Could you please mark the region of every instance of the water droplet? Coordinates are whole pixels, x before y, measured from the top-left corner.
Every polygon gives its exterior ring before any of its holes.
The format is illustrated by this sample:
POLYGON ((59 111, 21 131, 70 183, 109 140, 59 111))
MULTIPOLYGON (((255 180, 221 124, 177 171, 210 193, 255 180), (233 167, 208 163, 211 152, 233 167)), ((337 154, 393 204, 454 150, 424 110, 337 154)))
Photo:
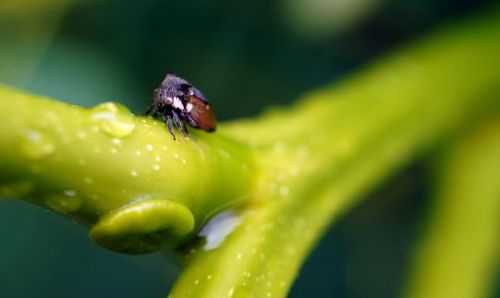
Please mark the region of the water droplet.
POLYGON ((44 196, 44 201, 47 206, 51 209, 57 212, 64 213, 68 213, 73 212, 77 210, 81 207, 82 201, 78 194, 73 190, 66 190, 61 193, 52 194, 44 196))
POLYGON ((292 177, 296 177, 300 175, 300 171, 299 167, 295 166, 291 166, 290 170, 290 174, 292 177))
POLYGON ((71 138, 69 136, 65 135, 63 135, 61 139, 62 141, 62 143, 67 144, 69 144, 71 142, 71 138))
POLYGON ((77 137, 78 139, 82 139, 82 140, 87 138, 87 135, 85 131, 78 131, 77 133, 77 137))
POLYGON ((298 150, 298 157, 302 159, 307 159, 309 157, 310 151, 308 147, 306 146, 301 146, 298 150))
POLYGON ((91 118, 94 121, 98 122, 100 129, 109 135, 116 138, 120 138, 124 137, 128 135, 134 130, 135 126, 133 119, 131 114, 127 108, 121 105, 114 103, 103 103, 93 108, 91 118))
POLYGON ((284 143, 280 141, 276 141, 278 142, 274 143, 273 149, 275 153, 283 153, 285 151, 286 147, 285 143, 284 143))
POLYGON ((149 151, 153 151, 154 148, 153 145, 149 144, 146 146, 146 149, 149 151))
POLYGON ((29 193, 33 189, 33 185, 31 182, 27 181, 18 181, 14 182, 11 182, 7 184, 2 184, 0 187, 0 197, 8 199, 16 199, 20 198, 29 193))
POLYGON ((295 246, 294 246, 290 244, 289 244, 285 246, 285 249, 284 249, 287 255, 294 255, 296 251, 295 246))
POLYGON ((153 168, 155 168, 153 169, 157 171, 160 170, 160 165, 156 164, 156 166, 155 164, 153 168))
POLYGON ((281 186, 279 190, 280 195, 283 197, 287 197, 289 194, 289 188, 285 186, 281 186))
POLYGON ((130 172, 130 173, 132 177, 136 177, 138 175, 137 171, 133 170, 130 172))
POLYGON ((21 141, 20 146, 21 151, 29 158, 35 159, 39 159, 49 155, 53 153, 55 149, 55 146, 51 139, 47 135, 35 130, 28 130, 23 133, 21 141))
POLYGON ((220 246, 228 235, 235 230, 237 226, 241 223, 241 218, 233 211, 226 211, 219 214, 210 220, 201 230, 198 235, 206 238, 206 242, 204 248, 206 250, 211 250, 216 248, 220 246))
POLYGON ((222 157, 227 159, 230 158, 230 154, 225 150, 224 149, 220 149, 218 150, 222 157))

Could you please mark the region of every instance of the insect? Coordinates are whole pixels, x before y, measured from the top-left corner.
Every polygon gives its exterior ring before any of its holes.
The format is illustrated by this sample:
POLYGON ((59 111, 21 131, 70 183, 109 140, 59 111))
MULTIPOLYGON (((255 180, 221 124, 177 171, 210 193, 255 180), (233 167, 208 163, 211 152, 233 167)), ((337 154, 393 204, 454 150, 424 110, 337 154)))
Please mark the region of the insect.
POLYGON ((200 129, 210 133, 216 130, 216 121, 214 113, 210 105, 202 93, 188 82, 172 73, 168 73, 159 87, 154 90, 153 103, 146 111, 144 115, 151 115, 155 117, 161 116, 166 121, 168 129, 174 140, 176 139, 173 130, 173 123, 184 136, 188 135, 186 124, 194 128, 200 129))

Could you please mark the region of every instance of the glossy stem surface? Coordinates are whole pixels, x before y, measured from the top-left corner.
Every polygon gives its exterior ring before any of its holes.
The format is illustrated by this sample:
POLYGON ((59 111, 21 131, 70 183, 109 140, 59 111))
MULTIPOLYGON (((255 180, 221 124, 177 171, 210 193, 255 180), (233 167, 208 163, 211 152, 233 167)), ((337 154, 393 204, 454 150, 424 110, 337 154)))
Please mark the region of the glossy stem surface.
POLYGON ((415 257, 413 275, 408 290, 407 297, 417 298, 450 297, 492 297, 495 284, 495 274, 500 263, 500 119, 484 123, 464 138, 445 155, 437 194, 434 199, 427 231, 415 257))
POLYGON ((338 84, 306 95, 294 106, 271 111, 257 119, 221 124, 216 134, 194 133, 193 138, 172 140, 163 123, 132 115, 125 109, 109 103, 87 110, 15 91, 4 87, 0 88, 0 195, 24 199, 93 224, 91 235, 98 243, 111 249, 132 253, 152 251, 166 244, 184 244, 216 211, 237 208, 230 221, 233 231, 217 245, 208 246, 211 235, 229 227, 216 228, 184 250, 185 266, 171 293, 171 297, 285 297, 305 258, 327 227, 371 189, 421 153, 498 106, 500 71, 500 19, 496 14, 482 21, 474 21, 438 32, 425 40, 398 51, 338 84))
POLYGON ((500 61, 497 54, 500 50, 500 18, 492 17, 483 22, 478 21, 446 29, 389 56, 365 70, 334 86, 306 95, 292 108, 270 111, 259 119, 236 122, 224 127, 224 132, 247 144, 255 152, 259 170, 257 192, 253 205, 241 212, 239 225, 217 249, 207 249, 206 244, 198 244, 187 257, 187 264, 169 297, 285 297, 305 258, 325 230, 367 192, 421 153, 498 106, 500 70, 500 61))

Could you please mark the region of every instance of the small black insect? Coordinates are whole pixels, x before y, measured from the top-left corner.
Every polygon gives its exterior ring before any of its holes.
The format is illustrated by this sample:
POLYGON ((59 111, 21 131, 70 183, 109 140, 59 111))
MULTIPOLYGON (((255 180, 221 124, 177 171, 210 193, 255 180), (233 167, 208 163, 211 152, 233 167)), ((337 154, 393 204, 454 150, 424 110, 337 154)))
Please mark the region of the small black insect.
POLYGON ((213 132, 216 128, 216 121, 214 113, 210 105, 202 93, 188 82, 172 73, 168 73, 159 87, 154 90, 153 103, 144 114, 156 117, 161 116, 166 121, 169 132, 176 140, 175 136, 173 132, 172 120, 178 129, 185 137, 187 134, 186 122, 192 127, 203 130, 207 132, 213 132))

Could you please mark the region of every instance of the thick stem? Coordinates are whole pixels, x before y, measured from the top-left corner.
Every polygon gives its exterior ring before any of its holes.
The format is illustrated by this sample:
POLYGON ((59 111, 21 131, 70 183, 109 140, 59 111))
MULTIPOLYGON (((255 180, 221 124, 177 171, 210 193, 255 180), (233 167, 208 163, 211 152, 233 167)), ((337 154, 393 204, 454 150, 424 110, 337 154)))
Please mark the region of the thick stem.
POLYGON ((424 150, 494 106, 499 95, 500 63, 497 57, 500 46, 500 24, 497 17, 486 22, 441 32, 421 44, 405 49, 335 87, 326 89, 307 96, 294 108, 271 112, 257 122, 250 121, 235 123, 226 128, 227 133, 247 143, 257 154, 261 173, 254 205, 241 213, 241 223, 218 249, 208 249, 207 243, 198 245, 187 258, 188 264, 172 290, 171 297, 281 297, 285 296, 307 254, 325 229, 371 188, 424 150))
POLYGON ((210 238, 228 227, 203 231, 208 242, 199 241, 187 250, 185 268, 172 291, 171 297, 284 297, 307 254, 325 229, 372 187, 426 149, 496 105, 499 96, 500 62, 497 58, 500 47, 500 18, 493 16, 490 20, 441 32, 424 42, 405 49, 335 87, 322 90, 307 96, 295 107, 270 113, 257 120, 222 125, 215 135, 200 133, 189 139, 172 140, 162 123, 131 115, 125 110, 109 103, 89 110, 40 99, 4 88, 0 88, 0 181, 2 194, 29 200, 94 224, 91 235, 102 245, 121 252, 144 252, 157 249, 164 243, 181 244, 218 210, 239 206, 238 216, 220 221, 237 228, 216 248, 210 238))
POLYGON ((486 122, 461 141, 446 157, 438 192, 434 202, 427 234, 416 255, 412 282, 408 290, 407 297, 421 298, 446 297, 490 297, 495 275, 500 259, 499 249, 500 245, 500 223, 499 219, 500 203, 500 121, 486 122))
POLYGON ((243 203, 253 192, 253 162, 244 147, 216 135, 205 134, 188 138, 178 136, 176 141, 167 133, 163 123, 144 117, 134 117, 124 108, 111 103, 106 103, 89 110, 17 92, 4 87, 0 91, 0 180, 3 197, 21 198, 65 214, 75 219, 94 224, 101 220, 92 233, 93 238, 107 247, 119 251, 135 253, 156 249, 164 242, 155 238, 161 236, 173 244, 182 240, 203 225, 211 215, 223 208, 243 203), (125 248, 117 242, 124 238, 130 240, 125 248), (156 239, 151 246, 141 243, 152 237, 156 239), (126 221, 136 221, 134 225, 126 225, 126 221), (135 244, 141 246, 134 249, 135 244))

